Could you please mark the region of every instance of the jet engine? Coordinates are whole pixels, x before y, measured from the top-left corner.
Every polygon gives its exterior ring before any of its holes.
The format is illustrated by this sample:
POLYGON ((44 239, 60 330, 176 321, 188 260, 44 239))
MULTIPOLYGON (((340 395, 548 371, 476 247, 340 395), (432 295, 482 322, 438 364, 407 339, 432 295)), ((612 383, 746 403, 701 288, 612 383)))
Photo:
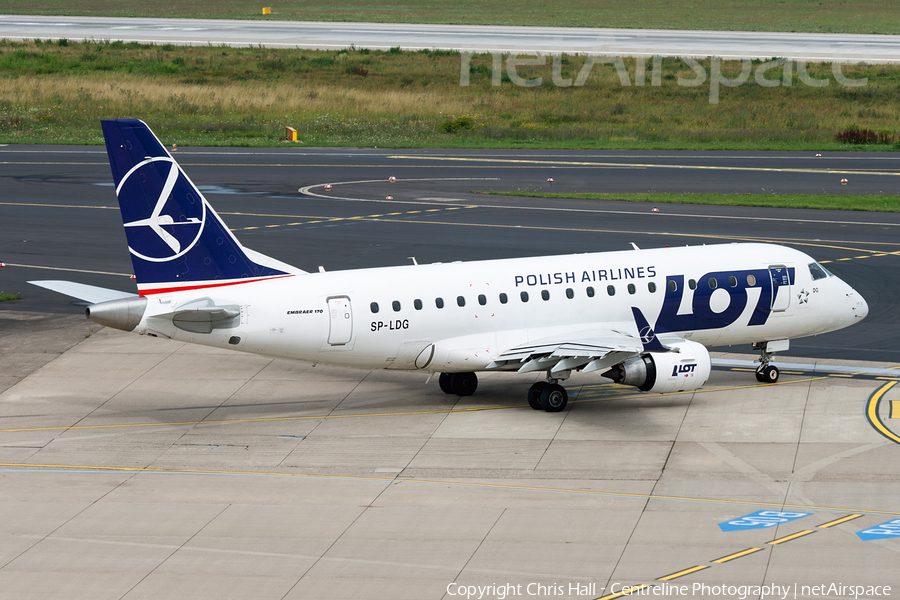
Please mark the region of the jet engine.
POLYGON ((668 393, 699 389, 707 380, 712 370, 708 350, 701 344, 690 341, 682 341, 667 345, 674 351, 666 352, 648 352, 629 359, 614 366, 601 375, 611 379, 616 383, 624 385, 634 386, 643 391, 658 393, 668 393))

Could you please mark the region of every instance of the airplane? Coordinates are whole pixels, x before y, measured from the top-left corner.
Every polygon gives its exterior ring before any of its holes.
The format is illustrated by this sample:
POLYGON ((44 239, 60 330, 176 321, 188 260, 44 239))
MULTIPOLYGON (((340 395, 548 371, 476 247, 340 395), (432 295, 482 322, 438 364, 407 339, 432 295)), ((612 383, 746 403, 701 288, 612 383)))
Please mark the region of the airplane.
POLYGON ((777 383, 780 370, 770 362, 774 354, 788 349, 790 339, 829 332, 852 325, 867 316, 868 306, 860 294, 805 253, 778 244, 748 243, 619 251, 524 258, 319 272, 307 272, 243 246, 145 123, 136 119, 102 120, 102 128, 139 293, 133 294, 66 281, 35 281, 31 283, 90 302, 85 315, 96 323, 139 334, 263 355, 345 367, 418 371, 438 376, 441 391, 459 396, 473 395, 478 385, 477 372, 511 371, 546 375, 527 390, 530 407, 554 413, 565 409, 569 397, 562 383, 574 372, 595 372, 615 383, 657 394, 699 389, 712 371, 707 346, 749 344, 760 353, 757 381, 777 383))

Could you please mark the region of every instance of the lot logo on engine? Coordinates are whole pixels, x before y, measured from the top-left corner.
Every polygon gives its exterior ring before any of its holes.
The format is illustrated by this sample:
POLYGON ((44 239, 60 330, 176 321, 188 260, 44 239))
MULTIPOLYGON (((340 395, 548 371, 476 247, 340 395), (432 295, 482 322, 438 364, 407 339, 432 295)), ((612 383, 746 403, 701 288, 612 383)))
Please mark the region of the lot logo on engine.
POLYGON ((677 365, 673 366, 672 377, 676 376, 680 374, 685 374, 685 375, 694 373, 697 366, 696 362, 695 364, 689 364, 677 365))

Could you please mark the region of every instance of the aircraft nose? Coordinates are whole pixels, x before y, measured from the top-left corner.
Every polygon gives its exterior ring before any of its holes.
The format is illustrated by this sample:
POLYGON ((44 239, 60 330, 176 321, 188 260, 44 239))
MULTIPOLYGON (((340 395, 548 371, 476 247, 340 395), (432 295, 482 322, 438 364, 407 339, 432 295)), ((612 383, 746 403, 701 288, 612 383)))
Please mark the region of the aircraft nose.
POLYGON ((858 299, 856 305, 854 309, 854 315, 856 319, 861 320, 865 318, 868 314, 869 310, 868 305, 864 298, 856 292, 858 299))
POLYGON ((868 315, 869 309, 866 300, 857 291, 850 287, 850 290, 847 294, 847 298, 851 314, 854 322, 864 319, 868 315))

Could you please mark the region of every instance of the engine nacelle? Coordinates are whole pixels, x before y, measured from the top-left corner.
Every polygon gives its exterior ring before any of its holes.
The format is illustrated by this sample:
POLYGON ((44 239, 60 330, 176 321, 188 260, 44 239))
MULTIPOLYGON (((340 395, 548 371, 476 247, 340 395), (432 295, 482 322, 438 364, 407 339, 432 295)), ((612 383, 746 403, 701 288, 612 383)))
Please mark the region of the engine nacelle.
POLYGON ((132 331, 141 322, 148 303, 147 297, 129 297, 92 304, 85 309, 85 314, 87 318, 102 325, 126 331, 132 331))
POLYGON ((619 384, 634 386, 643 391, 658 393, 669 393, 699 389, 707 380, 712 370, 708 350, 701 344, 690 341, 683 341, 667 345, 679 352, 649 352, 627 360, 614 366, 602 375, 619 384))

